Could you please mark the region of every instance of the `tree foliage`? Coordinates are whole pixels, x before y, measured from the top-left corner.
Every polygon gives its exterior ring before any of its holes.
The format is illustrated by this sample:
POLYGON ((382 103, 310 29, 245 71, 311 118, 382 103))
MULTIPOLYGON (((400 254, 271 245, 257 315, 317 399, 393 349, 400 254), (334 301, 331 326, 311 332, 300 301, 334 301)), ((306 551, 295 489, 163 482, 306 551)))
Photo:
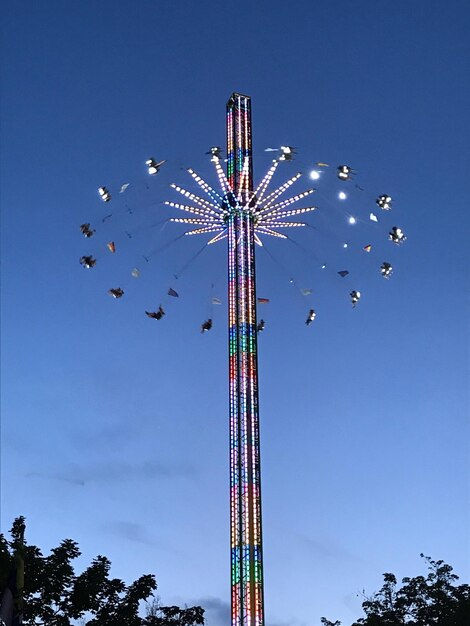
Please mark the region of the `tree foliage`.
POLYGON ((155 576, 150 574, 143 575, 127 586, 122 580, 110 576, 111 562, 99 554, 81 574, 76 574, 72 562, 81 554, 77 543, 70 539, 63 540, 58 547, 52 549, 46 557, 37 546, 27 544, 24 538, 25 524, 24 517, 16 518, 11 531, 11 541, 7 540, 4 535, 0 535, 0 598, 5 597, 9 589, 14 596, 13 624, 22 622, 18 619, 21 614, 23 626, 72 626, 78 623, 82 626, 196 626, 204 624, 204 610, 200 607, 181 608, 173 606, 168 607, 160 606, 153 596, 157 586, 155 576), (146 615, 141 617, 140 610, 145 603, 147 607, 146 615))
MULTIPOLYGON (((352 626, 470 626, 470 586, 466 584, 457 585, 458 576, 453 573, 453 568, 441 560, 435 560, 421 554, 422 558, 426 561, 428 568, 427 576, 406 577, 402 579, 402 587, 398 586, 396 576, 390 572, 383 575, 384 583, 381 589, 371 596, 366 598, 362 605, 365 615, 352 624, 352 626)), ((340 622, 332 622, 322 617, 322 626, 339 626, 340 622)))

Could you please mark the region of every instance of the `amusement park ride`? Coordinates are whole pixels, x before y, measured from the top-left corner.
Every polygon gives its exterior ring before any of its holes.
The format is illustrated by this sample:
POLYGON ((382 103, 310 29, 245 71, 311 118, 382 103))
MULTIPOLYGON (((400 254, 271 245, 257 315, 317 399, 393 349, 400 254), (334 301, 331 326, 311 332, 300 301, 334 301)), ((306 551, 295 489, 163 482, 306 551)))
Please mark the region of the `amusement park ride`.
MULTIPOLYGON (((175 184, 170 186, 191 204, 166 201, 166 205, 188 213, 191 217, 172 217, 169 221, 196 226, 185 235, 212 234, 211 244, 227 238, 228 245, 229 398, 230 448, 231 605, 232 609, 232 626, 264 626, 263 567, 260 454, 257 333, 264 328, 264 320, 257 321, 255 249, 265 235, 288 239, 281 230, 306 226, 305 222, 287 221, 291 217, 315 211, 317 207, 287 208, 315 192, 310 189, 284 200, 278 200, 302 175, 298 173, 273 191, 267 189, 280 162, 292 159, 295 153, 292 147, 284 146, 257 187, 253 183, 251 98, 234 92, 227 103, 226 116, 226 174, 223 170, 220 147, 211 148, 210 152, 220 185, 220 192, 216 191, 193 170, 187 171, 206 197, 201 197, 175 184)), ((401 228, 393 227, 389 235, 390 242, 401 244, 406 238, 401 228)), ((342 181, 350 180, 354 172, 348 165, 337 167, 337 177, 342 181)), ((384 193, 375 202, 381 210, 390 211, 392 198, 384 193)), ((149 174, 156 174, 165 162, 148 159, 147 164, 149 174)), ((79 262, 90 270, 97 261, 91 256, 83 256, 79 262)), ((392 274, 392 265, 385 261, 379 269, 385 279, 392 274)), ((107 187, 100 187, 98 191, 103 202, 109 202, 111 195, 107 187)), ((161 305, 156 312, 146 312, 147 316, 159 320, 165 313, 161 305)), ((90 224, 82 224, 81 231, 86 238, 94 236, 90 224)), ((352 290, 350 300, 354 307, 361 297, 360 291, 352 290)), ((121 287, 108 290, 115 299, 125 294, 121 287)), ((307 326, 314 321, 316 314, 311 308, 306 321, 307 326)), ((202 331, 210 330, 213 322, 210 318, 202 325, 202 331)), ((370 220, 377 222, 377 217, 370 212, 370 220)), ((366 253, 370 252, 371 245, 362 247, 366 253)), ((349 271, 339 271, 343 278, 349 271)), ((170 295, 179 295, 170 288, 170 295)), ((317 163, 320 168, 327 164, 317 163)))
MULTIPOLYGON (((228 243, 229 373, 230 467, 231 588, 232 626, 263 626, 264 621, 262 528, 257 339, 255 249, 261 235, 286 237, 275 229, 305 226, 303 223, 282 221, 291 216, 312 211, 315 207, 286 210, 288 206, 311 194, 311 189, 283 201, 277 200, 301 175, 297 175, 267 195, 268 185, 279 163, 276 159, 268 172, 255 190, 253 181, 251 98, 234 92, 227 104, 226 132, 227 144, 227 172, 225 176, 220 161, 219 148, 212 148, 212 155, 223 195, 219 195, 190 169, 190 173, 211 200, 200 199, 178 186, 172 185, 176 190, 193 201, 197 207, 168 202, 170 206, 196 214, 199 218, 171 218, 175 221, 196 224, 200 227, 186 234, 216 233, 211 243, 227 237, 228 243)), ((291 149, 284 148, 281 158, 287 159, 291 149)))

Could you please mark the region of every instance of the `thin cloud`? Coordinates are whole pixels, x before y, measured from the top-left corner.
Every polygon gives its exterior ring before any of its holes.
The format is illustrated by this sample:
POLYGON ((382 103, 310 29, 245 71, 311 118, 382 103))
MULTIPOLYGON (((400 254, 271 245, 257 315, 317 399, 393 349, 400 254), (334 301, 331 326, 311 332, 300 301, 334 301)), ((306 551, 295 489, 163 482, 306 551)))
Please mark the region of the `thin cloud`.
POLYGON ((38 471, 26 473, 27 477, 38 477, 43 479, 56 480, 83 486, 90 483, 119 483, 123 481, 142 480, 151 480, 157 478, 164 478, 169 479, 194 477, 197 472, 197 468, 187 465, 174 465, 151 462, 146 462, 134 464, 120 461, 106 463, 92 464, 85 467, 76 466, 67 468, 60 472, 42 472, 38 471))
POLYGON ((85 481, 79 478, 70 477, 56 473, 38 472, 34 472, 29 472, 25 474, 25 478, 38 478, 51 480, 63 482, 79 486, 85 486, 85 481))
POLYGON ((91 448, 101 448, 102 444, 128 442, 142 437, 142 433, 148 430, 154 432, 159 429, 154 416, 150 417, 149 416, 133 415, 131 419, 122 420, 113 422, 94 429, 80 430, 74 433, 74 441, 78 447, 82 446, 84 443, 91 448))
POLYGON ((141 524, 124 521, 112 521, 103 526, 105 530, 117 535, 123 539, 147 545, 153 545, 154 543, 151 539, 146 528, 141 524))
POLYGON ((317 557, 321 558, 344 559, 355 561, 360 561, 361 559, 337 543, 326 538, 322 537, 321 541, 303 534, 296 533, 296 539, 303 544, 303 546, 313 553, 317 557))

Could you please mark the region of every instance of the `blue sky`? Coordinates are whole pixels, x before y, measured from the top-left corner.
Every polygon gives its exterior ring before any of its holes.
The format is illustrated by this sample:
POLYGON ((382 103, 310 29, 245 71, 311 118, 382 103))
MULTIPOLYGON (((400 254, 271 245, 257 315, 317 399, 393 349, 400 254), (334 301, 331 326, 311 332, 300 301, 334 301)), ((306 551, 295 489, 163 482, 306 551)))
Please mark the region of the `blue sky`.
POLYGON ((227 624, 229 607, 227 355, 225 249, 223 242, 191 260, 206 240, 178 237, 182 227, 161 222, 173 214, 161 201, 176 198, 167 183, 192 187, 185 167, 192 166, 215 185, 215 177, 205 152, 213 145, 225 145, 225 103, 233 90, 252 96, 255 178, 263 176, 273 155, 264 148, 289 144, 298 147, 297 159, 278 168, 277 185, 299 170, 306 174, 295 190, 309 188, 308 172, 317 160, 332 164, 320 180, 309 230, 291 234, 296 243, 273 240, 257 251, 258 294, 271 300, 259 310, 267 325, 259 340, 266 625, 319 625, 322 614, 348 624, 360 615, 361 592, 378 590, 385 570, 404 576, 424 571, 419 552, 448 561, 467 582, 470 574, 468 428, 468 212, 469 8, 466 2, 317 1, 269 2, 110 1, 67 3, 51 0, 7 5, 2 14, 1 190, 2 220, 2 531, 21 513, 27 517, 29 539, 46 550, 67 536, 79 541, 83 565, 99 552, 110 557, 114 574, 129 581, 142 573, 156 573, 164 603, 203 603, 209 626, 227 624), (394 209, 375 226, 366 219, 379 193, 392 194, 394 209), (342 186, 332 170, 344 162, 358 170, 355 180, 342 186), (145 176, 145 160, 151 156, 168 160, 155 180, 145 176), (409 239, 400 249, 387 241, 388 228, 401 225, 409 239), (162 302, 168 313, 161 322, 147 319, 143 311, 162 302), (81 269, 77 259, 88 252, 99 258, 93 271, 81 269), (384 282, 377 271, 385 259, 394 265, 394 277, 384 282), (109 206, 101 203, 95 190, 104 183, 114 194, 109 206), (85 241, 78 229, 85 220, 97 229, 96 236, 85 241), (348 292, 357 287, 364 294, 356 310, 349 305, 348 292), (114 302, 105 291, 120 284, 127 292, 114 302), (198 327, 211 314, 214 329, 202 337, 198 327), (303 321, 312 305, 318 313, 309 329, 303 321), (104 244, 115 239, 118 252, 111 257, 104 244), (178 300, 165 296, 170 285, 181 294, 178 300), (340 203, 335 194, 344 187, 349 199, 340 203), (356 226, 346 224, 349 213, 360 217, 356 226), (344 281, 335 273, 342 268, 352 272, 344 281), (313 288, 312 296, 301 297, 298 288, 313 288), (221 297, 221 307, 210 307, 211 296, 221 297), (137 281, 129 275, 134 266, 142 271, 137 281), (125 194, 116 193, 123 182, 131 182, 125 194), (361 251, 367 242, 374 245, 370 256, 361 251))

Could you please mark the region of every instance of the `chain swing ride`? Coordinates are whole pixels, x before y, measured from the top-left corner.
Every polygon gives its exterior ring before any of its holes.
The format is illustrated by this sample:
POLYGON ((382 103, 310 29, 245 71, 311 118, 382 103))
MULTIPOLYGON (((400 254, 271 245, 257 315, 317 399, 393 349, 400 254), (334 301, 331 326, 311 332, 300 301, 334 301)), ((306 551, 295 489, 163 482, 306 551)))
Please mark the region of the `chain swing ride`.
MULTIPOLYGON (((294 241, 283 230, 310 226, 307 222, 290 220, 317 211, 319 207, 312 205, 299 208, 289 208, 318 190, 311 188, 285 199, 280 198, 302 177, 299 172, 270 192, 270 184, 280 163, 295 160, 297 149, 293 147, 267 148, 265 152, 276 152, 277 156, 256 188, 253 182, 253 159, 250 97, 235 92, 228 101, 226 111, 226 160, 222 156, 223 150, 216 145, 208 151, 220 186, 218 192, 192 169, 188 169, 192 182, 200 191, 195 193, 173 183, 169 186, 185 199, 184 203, 166 200, 164 205, 191 215, 183 217, 172 217, 159 223, 172 222, 192 227, 177 237, 198 235, 211 237, 192 258, 191 262, 208 246, 226 239, 228 244, 229 401, 230 447, 231 606, 232 610, 232 626, 264 626, 263 567, 262 540, 257 336, 265 327, 265 319, 257 320, 257 305, 267 303, 269 299, 256 297, 255 246, 265 247, 262 240, 267 236, 294 241), (226 161, 226 173, 222 167, 226 161)), ((336 168, 336 179, 351 185, 357 172, 347 164, 336 168)), ((389 241, 399 247, 407 238, 400 227, 393 226, 388 234, 389 241)), ((392 208, 392 197, 382 193, 374 202, 381 211, 389 212, 392 208)), ((146 161, 149 176, 156 176, 167 160, 157 161, 152 157, 146 161)), ((318 162, 310 174, 311 180, 319 180, 329 167, 328 163, 318 162)), ((161 304, 154 310, 144 311, 148 318, 161 321, 166 312, 161 304)), ((391 263, 384 260, 377 273, 388 280, 394 271, 391 263)), ((95 267, 98 260, 88 253, 80 258, 80 264, 88 270, 95 267)), ((97 231, 88 223, 82 223, 80 230, 85 239, 91 239, 97 231)), ((97 190, 101 200, 107 204, 113 199, 108 187, 102 186, 97 190)), ((354 308, 361 300, 361 292, 355 287, 349 294, 350 303, 354 308)), ((117 300, 124 296, 125 290, 119 286, 108 289, 108 294, 117 300)), ((201 333, 211 331, 214 320, 210 317, 201 324, 201 333)), ((304 323, 310 327, 318 314, 311 307, 304 323)), ((112 255, 116 253, 115 241, 108 241, 107 248, 112 255)), ((375 212, 369 212, 369 222, 376 223, 380 221, 375 212)), ((178 299, 179 293, 170 286, 167 295, 178 299)), ((373 245, 366 242, 361 252, 370 253, 373 245)), ((343 279, 349 275, 349 270, 338 270, 337 274, 343 279)), ((135 266, 130 273, 134 279, 140 275, 140 270, 135 266)), ((357 220, 356 216, 348 215, 348 224, 355 225, 357 220)), ((125 193, 130 183, 121 185, 119 194, 125 193)), ((300 289, 301 295, 309 296, 312 289, 300 289)), ((348 195, 341 190, 337 197, 344 201, 348 195)), ((221 304, 220 298, 212 297, 212 304, 221 304)), ((161 253, 171 242, 156 250, 161 253)), ((355 188, 362 192, 363 188, 356 184, 355 188)), ((101 222, 113 217, 110 213, 101 222)), ((342 247, 347 248, 350 242, 344 242, 342 247)), ((147 263, 150 257, 142 256, 147 263)))

